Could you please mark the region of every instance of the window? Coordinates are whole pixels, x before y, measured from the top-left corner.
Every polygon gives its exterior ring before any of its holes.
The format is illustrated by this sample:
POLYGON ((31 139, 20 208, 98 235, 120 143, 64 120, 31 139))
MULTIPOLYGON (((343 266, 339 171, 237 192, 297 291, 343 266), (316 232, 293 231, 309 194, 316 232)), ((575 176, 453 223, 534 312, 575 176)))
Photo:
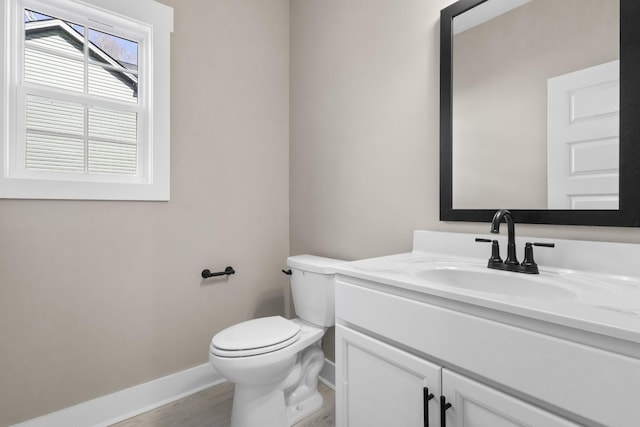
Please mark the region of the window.
POLYGON ((67 0, 4 0, 4 36, 3 141, 2 160, 3 174, 0 178, 0 198, 155 200, 169 200, 169 37, 172 30, 172 10, 152 0, 118 1, 88 0, 82 2, 67 0))

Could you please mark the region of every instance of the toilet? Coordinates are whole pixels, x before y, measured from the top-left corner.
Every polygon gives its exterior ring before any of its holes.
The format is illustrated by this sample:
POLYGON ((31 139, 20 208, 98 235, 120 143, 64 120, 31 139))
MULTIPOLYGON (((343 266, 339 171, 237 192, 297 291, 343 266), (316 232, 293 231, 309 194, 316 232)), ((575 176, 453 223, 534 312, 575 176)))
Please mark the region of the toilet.
POLYGON ((345 261, 309 255, 299 255, 287 258, 287 264, 291 271, 290 279, 294 307, 298 317, 291 320, 278 316, 259 318, 242 322, 222 330, 212 338, 209 355, 210 362, 221 375, 235 384, 235 388, 231 422, 231 427, 288 427, 317 411, 322 406, 323 400, 317 389, 318 376, 324 363, 324 356, 321 346, 321 340, 327 328, 335 324, 334 291, 334 266, 345 261))

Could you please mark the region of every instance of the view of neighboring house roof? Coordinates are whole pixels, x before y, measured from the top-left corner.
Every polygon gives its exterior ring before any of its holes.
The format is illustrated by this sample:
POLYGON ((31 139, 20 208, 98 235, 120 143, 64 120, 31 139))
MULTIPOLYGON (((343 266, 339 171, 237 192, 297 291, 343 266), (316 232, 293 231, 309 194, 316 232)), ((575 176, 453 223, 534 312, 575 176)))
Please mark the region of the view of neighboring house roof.
MULTIPOLYGON (((82 53, 84 44, 84 35, 79 32, 66 22, 59 19, 46 19, 41 20, 25 22, 25 31, 27 40, 38 38, 36 37, 46 36, 52 32, 56 32, 82 53)), ((88 44, 90 57, 101 63, 109 65, 116 68, 137 71, 136 65, 116 60, 90 40, 88 44)), ((109 68, 109 72, 115 75, 136 91, 138 79, 136 74, 109 68)))

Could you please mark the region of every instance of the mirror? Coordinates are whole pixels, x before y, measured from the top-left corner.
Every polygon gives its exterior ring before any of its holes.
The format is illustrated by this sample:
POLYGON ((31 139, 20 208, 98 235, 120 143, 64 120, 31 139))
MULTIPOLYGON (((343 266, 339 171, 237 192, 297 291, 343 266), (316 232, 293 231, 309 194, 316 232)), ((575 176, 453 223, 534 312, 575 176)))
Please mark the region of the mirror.
POLYGON ((441 197, 440 220, 489 221, 496 209, 509 208, 517 222, 555 224, 640 226, 640 127, 635 119, 640 111, 640 33, 635 24, 640 18, 640 7, 632 0, 461 0, 441 12, 441 197))

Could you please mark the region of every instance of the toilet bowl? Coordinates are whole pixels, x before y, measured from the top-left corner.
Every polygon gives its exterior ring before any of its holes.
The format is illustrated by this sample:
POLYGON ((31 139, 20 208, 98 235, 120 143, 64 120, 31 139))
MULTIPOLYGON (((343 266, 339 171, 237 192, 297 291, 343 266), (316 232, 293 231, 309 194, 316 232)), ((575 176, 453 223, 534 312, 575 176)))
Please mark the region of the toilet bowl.
POLYGON ((209 361, 223 377, 235 383, 235 388, 231 422, 231 427, 288 427, 310 415, 322 406, 322 398, 317 389, 318 377, 324 362, 321 340, 327 328, 334 324, 334 273, 331 266, 344 261, 307 255, 301 255, 287 258, 287 264, 291 269, 291 283, 294 306, 299 317, 291 320, 276 316, 248 320, 232 326, 216 334, 210 342, 209 361))

